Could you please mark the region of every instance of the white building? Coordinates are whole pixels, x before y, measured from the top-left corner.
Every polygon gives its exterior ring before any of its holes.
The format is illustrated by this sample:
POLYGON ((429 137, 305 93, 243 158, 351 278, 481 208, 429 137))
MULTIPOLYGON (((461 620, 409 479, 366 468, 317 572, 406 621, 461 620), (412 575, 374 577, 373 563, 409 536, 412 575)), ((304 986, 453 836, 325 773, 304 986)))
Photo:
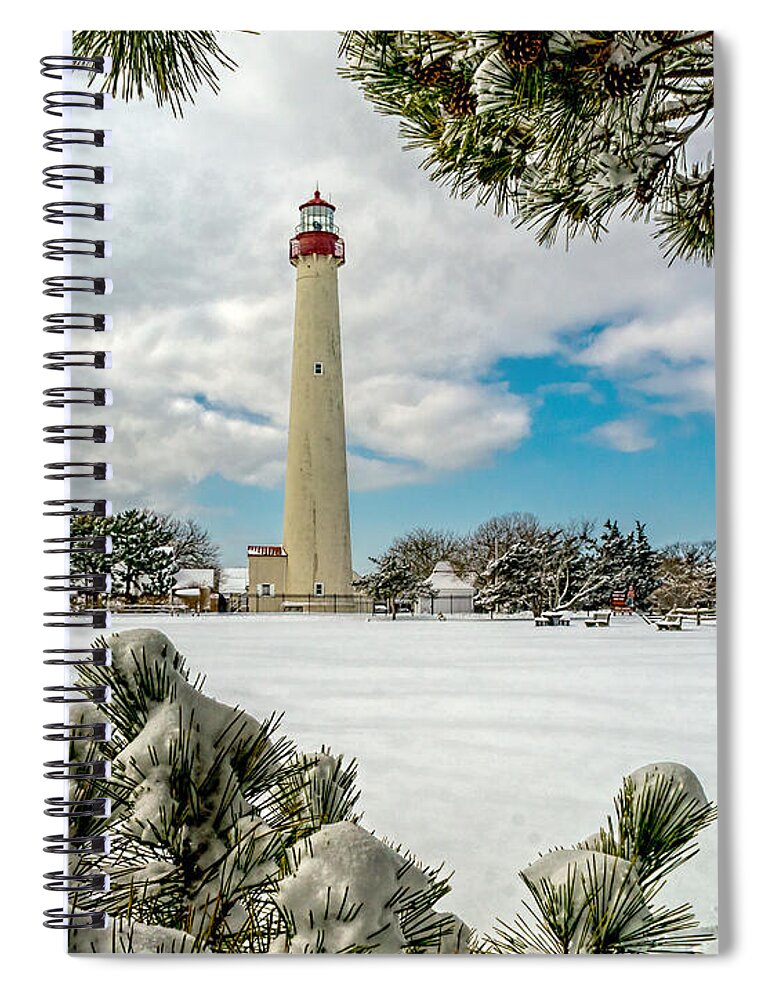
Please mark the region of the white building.
POLYGON ((469 614, 473 612, 473 599, 475 590, 472 585, 458 577, 449 561, 441 561, 436 564, 431 574, 424 582, 433 591, 432 596, 420 597, 418 603, 418 614, 469 614))
POLYGON ((248 571, 246 567, 226 567, 219 570, 218 590, 220 597, 220 610, 236 611, 241 610, 247 610, 248 604, 247 600, 248 594, 248 571))

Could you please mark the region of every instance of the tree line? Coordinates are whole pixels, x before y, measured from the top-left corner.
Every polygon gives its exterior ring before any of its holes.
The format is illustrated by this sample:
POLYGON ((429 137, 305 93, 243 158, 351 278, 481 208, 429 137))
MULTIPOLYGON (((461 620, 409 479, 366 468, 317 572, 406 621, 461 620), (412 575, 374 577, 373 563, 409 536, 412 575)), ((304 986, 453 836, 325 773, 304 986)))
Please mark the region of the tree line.
POLYGON ((132 508, 108 517, 78 515, 72 518, 70 533, 73 538, 70 563, 72 573, 110 573, 112 593, 132 600, 142 596, 168 596, 180 568, 220 568, 220 551, 206 529, 192 518, 180 518, 146 509, 132 508), (106 536, 111 540, 105 551, 94 540, 106 536))
POLYGON ((607 519, 598 532, 591 521, 575 521, 562 524, 545 524, 532 514, 516 512, 492 517, 464 536, 449 530, 418 527, 395 539, 382 555, 372 558, 375 570, 357 581, 357 586, 373 598, 387 603, 392 614, 399 603, 410 603, 430 591, 426 581, 438 561, 449 561, 456 573, 475 587, 477 609, 513 613, 527 610, 537 616, 548 610, 589 610, 608 606, 614 592, 633 590, 634 605, 641 610, 659 609, 667 611, 674 607, 714 607, 716 600, 716 544, 712 541, 696 543, 678 542, 655 550, 649 541, 646 524, 636 520, 633 530, 621 532, 617 519, 607 519))

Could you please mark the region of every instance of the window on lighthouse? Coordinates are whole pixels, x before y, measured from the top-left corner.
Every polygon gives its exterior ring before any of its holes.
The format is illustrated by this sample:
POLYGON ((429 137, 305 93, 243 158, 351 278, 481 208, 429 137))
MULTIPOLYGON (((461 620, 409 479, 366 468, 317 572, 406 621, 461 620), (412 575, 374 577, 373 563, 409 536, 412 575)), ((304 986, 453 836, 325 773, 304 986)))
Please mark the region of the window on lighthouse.
POLYGON ((334 210, 329 206, 312 204, 301 209, 300 222, 299 231, 319 231, 336 232, 336 227, 334 224, 334 210))
POLYGON ((324 596, 325 591, 324 582, 314 582, 314 596, 324 596))
POLYGON ((313 375, 320 376, 324 374, 324 364, 320 361, 315 361, 313 367, 313 375))

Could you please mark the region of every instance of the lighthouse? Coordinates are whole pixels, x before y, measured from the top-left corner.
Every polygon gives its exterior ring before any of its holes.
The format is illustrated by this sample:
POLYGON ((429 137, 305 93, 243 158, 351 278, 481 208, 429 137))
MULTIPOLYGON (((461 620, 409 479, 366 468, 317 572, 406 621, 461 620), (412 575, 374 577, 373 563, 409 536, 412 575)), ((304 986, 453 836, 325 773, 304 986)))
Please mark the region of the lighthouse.
POLYGON ((254 610, 352 610, 352 571, 343 383, 337 270, 345 263, 345 244, 334 221, 335 206, 323 199, 317 189, 312 199, 299 206, 300 220, 289 245, 289 259, 296 272, 296 283, 289 422, 282 545, 249 546, 249 586, 254 610))
POLYGON ((296 271, 296 285, 289 427, 285 492, 283 543, 287 556, 287 591, 291 594, 312 594, 315 598, 334 595, 350 595, 352 580, 347 465, 338 286, 338 271, 345 261, 345 246, 334 220, 335 206, 321 198, 317 189, 311 199, 300 206, 300 221, 289 247, 289 258, 296 271))

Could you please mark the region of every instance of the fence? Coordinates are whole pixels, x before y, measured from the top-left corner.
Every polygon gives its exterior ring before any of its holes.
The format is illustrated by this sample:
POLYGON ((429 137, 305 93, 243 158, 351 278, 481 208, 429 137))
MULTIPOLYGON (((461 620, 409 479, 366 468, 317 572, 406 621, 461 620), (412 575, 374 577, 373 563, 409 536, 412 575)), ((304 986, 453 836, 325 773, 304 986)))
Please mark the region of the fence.
POLYGON ((272 595, 248 594, 248 610, 252 612, 305 613, 330 613, 373 614, 375 601, 363 594, 328 594, 322 595, 289 593, 276 593, 272 595))

